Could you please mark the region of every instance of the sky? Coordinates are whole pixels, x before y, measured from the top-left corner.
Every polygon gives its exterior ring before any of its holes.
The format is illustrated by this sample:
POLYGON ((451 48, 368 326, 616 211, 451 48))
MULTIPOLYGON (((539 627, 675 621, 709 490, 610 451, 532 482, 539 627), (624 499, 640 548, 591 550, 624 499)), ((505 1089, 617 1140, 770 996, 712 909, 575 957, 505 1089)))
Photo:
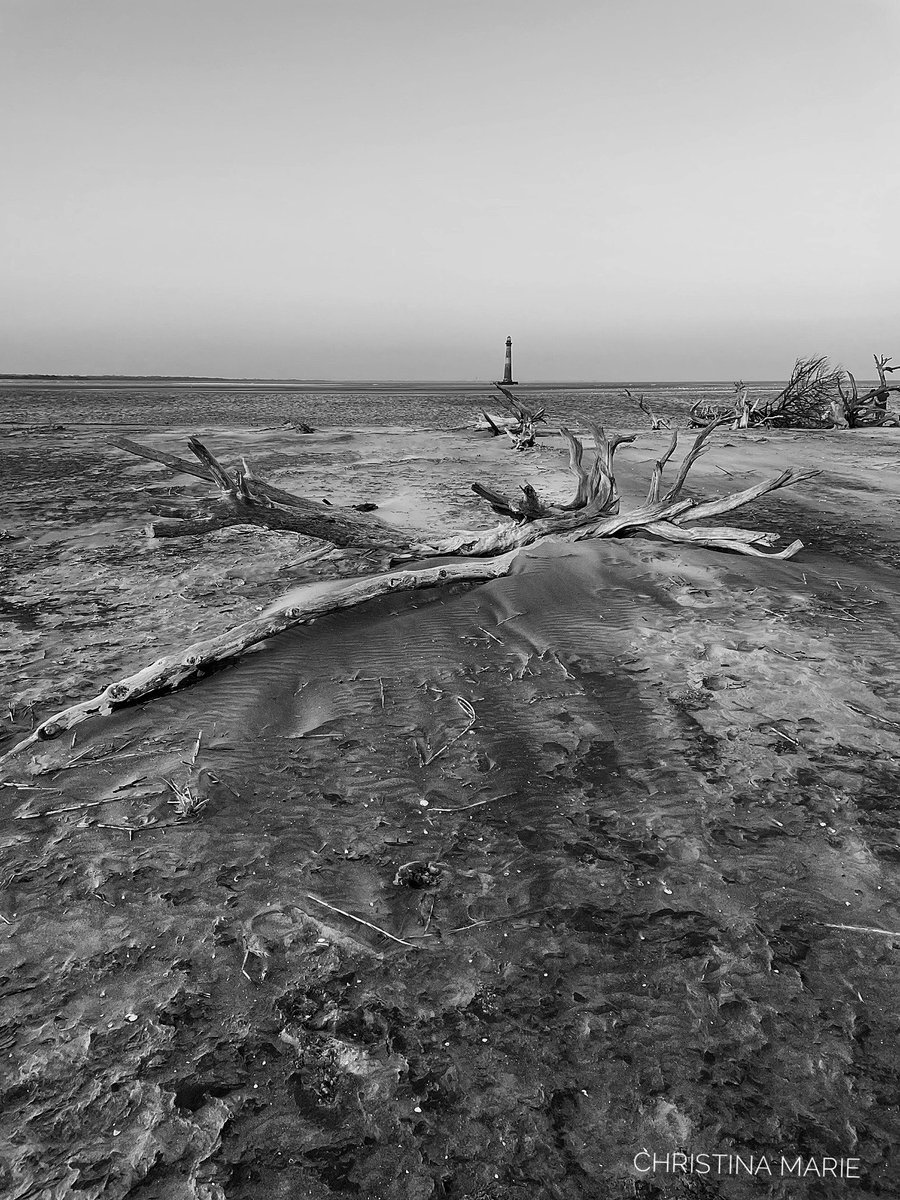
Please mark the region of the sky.
POLYGON ((900 355, 900 65, 900 0, 230 0, 0 0, 0 372, 365 379, 499 379, 506 336, 512 335, 518 380, 778 379, 800 354, 824 353, 865 377, 875 352, 900 355))

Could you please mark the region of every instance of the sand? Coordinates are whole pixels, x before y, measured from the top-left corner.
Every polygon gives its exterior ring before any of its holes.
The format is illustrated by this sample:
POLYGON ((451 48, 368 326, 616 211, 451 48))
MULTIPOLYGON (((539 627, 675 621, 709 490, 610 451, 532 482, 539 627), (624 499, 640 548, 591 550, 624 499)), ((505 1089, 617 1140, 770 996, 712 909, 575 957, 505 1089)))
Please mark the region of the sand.
MULTIPOLYGON (((734 491, 789 465, 820 467, 823 475, 727 519, 808 543, 795 561, 769 562, 641 539, 535 546, 521 553, 510 576, 485 585, 393 596, 283 634, 203 681, 33 748, 3 775, 1 943, 5 1073, 0 1084, 0 1189, 15 1197, 509 1197, 742 1196, 894 1195, 899 1183, 896 1060, 900 863, 896 805, 900 727, 897 489, 900 431, 842 434, 723 433, 692 475, 695 493, 734 491), (640 1151, 859 1158, 860 1182, 639 1173, 634 1156, 640 1151), (168 780, 204 804, 182 821, 168 780)), ((172 485, 169 473, 104 446, 100 429, 72 427, 6 437, 5 561, 4 750, 41 718, 166 651, 264 610, 283 594, 358 564, 295 564, 315 547, 309 540, 244 528, 157 543, 141 537, 150 489, 172 485)), ((491 525, 493 516, 468 488, 477 478, 510 492, 527 479, 545 496, 570 493, 562 441, 551 436, 526 455, 483 433, 358 426, 310 434, 219 426, 205 437, 216 453, 244 453, 267 480, 336 504, 375 501, 385 521, 443 532, 491 525)), ((624 506, 638 502, 667 435, 646 433, 617 456, 624 506)), ((190 427, 126 432, 180 454, 190 427)))

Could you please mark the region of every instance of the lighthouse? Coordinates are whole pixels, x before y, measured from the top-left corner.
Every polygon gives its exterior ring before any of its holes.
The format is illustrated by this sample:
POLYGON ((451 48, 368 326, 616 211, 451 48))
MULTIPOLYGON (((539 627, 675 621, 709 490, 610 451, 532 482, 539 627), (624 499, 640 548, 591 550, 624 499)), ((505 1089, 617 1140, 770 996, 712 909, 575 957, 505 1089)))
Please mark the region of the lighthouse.
POLYGON ((504 373, 502 383, 505 385, 514 385, 517 381, 513 380, 512 365, 512 340, 510 335, 506 340, 504 373))

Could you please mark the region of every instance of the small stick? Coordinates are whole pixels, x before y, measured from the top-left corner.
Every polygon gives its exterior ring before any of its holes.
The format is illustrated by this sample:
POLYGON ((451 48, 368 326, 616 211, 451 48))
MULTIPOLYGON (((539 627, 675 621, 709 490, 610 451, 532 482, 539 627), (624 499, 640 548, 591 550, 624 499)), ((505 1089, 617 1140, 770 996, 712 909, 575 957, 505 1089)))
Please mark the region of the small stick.
POLYGON ((533 910, 526 910, 519 912, 496 918, 474 922, 469 925, 450 930, 451 933, 462 932, 477 927, 489 925, 543 912, 550 910, 546 907, 533 910))
POLYGON ((379 675, 380 695, 380 703, 382 710, 385 705, 385 695, 383 678, 379 675))
POLYGON ((561 661, 556 653, 552 652, 549 656, 561 669, 567 679, 575 679, 575 676, 570 673, 561 661))
POLYGON ((799 746, 800 743, 774 726, 771 725, 766 727, 779 736, 783 738, 795 746, 799 746))
POLYGON ((120 796, 115 796, 108 798, 91 802, 86 802, 37 813, 31 813, 19 815, 14 819, 21 820, 37 819, 79 810, 96 807, 109 803, 122 802, 124 798, 120 796))
POLYGON ((88 751, 84 752, 59 769, 60 770, 69 770, 82 763, 89 765, 94 765, 107 762, 113 760, 119 760, 145 756, 151 754, 148 750, 119 755, 117 752, 92 759, 87 757, 88 751))
POLYGON ((489 797, 461 807, 443 808, 431 808, 427 811, 431 813, 453 813, 466 811, 483 805, 515 795, 515 791, 494 797, 489 797))
POLYGON ((528 615, 525 613, 514 613, 509 616, 501 620, 496 623, 498 626, 504 624, 513 619, 528 615))
POLYGON ((479 625, 478 627, 485 635, 493 640, 502 646, 504 643, 498 638, 483 627, 479 625))
POLYGON ((202 739, 202 730, 198 732, 198 733, 196 742, 190 762, 192 767, 195 763, 201 747, 202 739))
POLYGON ((33 785, 27 785, 18 783, 6 782, 1 782, 0 787, 7 787, 20 790, 37 791, 58 792, 60 789, 53 788, 49 788, 33 785))
POLYGON ((831 929, 858 932, 864 932, 887 936, 896 938, 900 938, 900 932, 872 927, 862 927, 853 925, 824 923, 818 923, 823 927, 831 929))
POLYGON ((315 902, 320 904, 328 909, 359 923, 379 933, 393 941, 409 948, 415 948, 412 944, 369 922, 331 904, 317 897, 307 893, 307 898, 315 902))
POLYGON ((469 732, 476 722, 476 712, 470 703, 462 697, 456 696, 456 702, 468 719, 468 725, 440 749, 427 758, 420 758, 421 766, 428 765, 434 761, 454 744, 469 732))
POLYGON ((426 936, 432 919, 436 903, 436 893, 432 895, 432 901, 430 910, 422 936, 426 936))
MULTIPOLYGON (((135 741, 134 737, 127 740, 109 754, 90 760, 94 762, 102 761, 107 758, 117 757, 120 751, 124 749, 135 741)), ((87 748, 70 760, 70 765, 81 761, 90 754, 91 747, 89 745, 87 748)))

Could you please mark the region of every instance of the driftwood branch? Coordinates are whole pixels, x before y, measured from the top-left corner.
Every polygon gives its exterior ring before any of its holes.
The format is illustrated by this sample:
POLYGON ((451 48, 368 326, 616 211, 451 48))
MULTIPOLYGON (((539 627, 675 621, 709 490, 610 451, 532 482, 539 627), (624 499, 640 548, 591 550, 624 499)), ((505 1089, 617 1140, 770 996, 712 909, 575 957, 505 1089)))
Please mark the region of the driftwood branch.
POLYGON ((241 654, 245 650, 290 628, 338 610, 354 607, 385 594, 434 587, 462 581, 484 581, 505 575, 511 567, 515 552, 487 559, 467 560, 429 567, 388 572, 351 579, 333 581, 324 593, 318 584, 311 586, 309 599, 293 595, 290 605, 241 624, 219 635, 194 643, 182 650, 160 658, 141 670, 109 685, 97 696, 64 709, 37 725, 30 735, 0 758, 2 764, 34 743, 54 738, 93 716, 104 714, 161 692, 170 691, 241 654))
POLYGON ((638 408, 651 420, 651 430, 658 431, 671 428, 671 422, 667 419, 657 416, 647 403, 643 395, 637 398, 634 397, 630 390, 624 388, 624 394, 631 400, 638 404, 638 408))
POLYGON ((189 445, 199 462, 193 463, 118 436, 110 444, 146 460, 157 462, 178 473, 186 473, 217 484, 221 496, 184 516, 169 517, 146 526, 146 533, 159 538, 202 534, 231 525, 251 525, 313 537, 337 545, 411 553, 428 549, 416 540, 357 510, 333 506, 290 493, 253 477, 245 465, 232 474, 197 437, 189 438, 189 445))

